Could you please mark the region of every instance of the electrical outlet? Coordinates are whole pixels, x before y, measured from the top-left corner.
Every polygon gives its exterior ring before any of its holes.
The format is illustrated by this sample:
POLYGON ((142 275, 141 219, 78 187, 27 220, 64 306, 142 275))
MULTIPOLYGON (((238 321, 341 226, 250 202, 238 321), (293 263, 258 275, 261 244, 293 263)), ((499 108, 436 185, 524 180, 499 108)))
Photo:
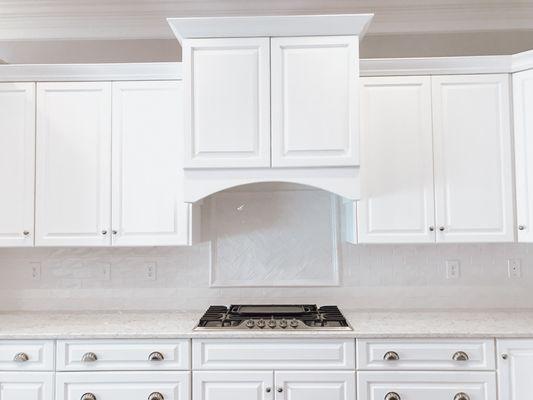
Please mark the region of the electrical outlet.
POLYGON ((519 259, 508 259, 508 275, 509 279, 517 279, 521 278, 522 274, 521 269, 521 260, 519 259))
POLYGON ((31 276, 32 280, 39 281, 41 278, 41 263, 39 262, 32 262, 30 263, 31 271, 31 276))
POLYGON ((446 278, 449 279, 458 279, 460 276, 460 261, 458 260, 446 260, 446 278))
POLYGON ((157 278, 157 264, 154 262, 149 262, 151 263, 146 263, 145 268, 145 279, 148 280, 156 280, 157 278))

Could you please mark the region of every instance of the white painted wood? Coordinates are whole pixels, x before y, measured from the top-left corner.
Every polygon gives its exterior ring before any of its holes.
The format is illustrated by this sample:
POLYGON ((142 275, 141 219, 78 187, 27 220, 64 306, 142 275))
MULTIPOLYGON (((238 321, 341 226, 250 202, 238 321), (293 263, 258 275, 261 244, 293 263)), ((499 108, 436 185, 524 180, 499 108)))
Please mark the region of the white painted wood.
POLYGON ((510 106, 509 75, 461 75, 459 76, 437 76, 432 78, 434 136, 434 152, 437 242, 509 242, 514 240, 510 106))
POLYGON ((0 186, 2 190, 0 197, 0 247, 7 246, 32 246, 34 237, 34 183, 35 161, 35 83, 0 83, 0 186))
POLYGON ((377 78, 363 78, 361 84, 361 199, 358 206, 358 225, 359 243, 429 243, 435 241, 432 126, 431 109, 431 83, 429 77, 381 77, 377 78))
POLYGON ((160 371, 156 372, 97 372, 81 373, 62 372, 56 374, 56 400, 79 400, 85 392, 94 394, 97 400, 147 400, 151 393, 158 392, 167 400, 188 400, 190 396, 190 372, 169 372, 160 371))
POLYGON ((531 111, 533 108, 533 70, 521 72, 513 75, 513 92, 514 100, 513 104, 514 114, 514 138, 516 185, 517 221, 518 228, 517 237, 519 242, 533 242, 533 114, 531 111))
POLYGON ((140 246, 182 245, 188 243, 188 229, 189 207, 183 200, 183 97, 181 81, 143 81, 141 82, 114 82, 113 88, 112 183, 112 244, 120 246, 140 246))
POLYGON ((36 219, 36 234, 35 243, 39 246, 101 246, 110 244, 111 200, 111 83, 84 82, 64 83, 37 83, 36 219))
POLYGON ((533 68, 533 50, 529 50, 524 52, 518 53, 511 56, 512 60, 512 72, 516 72, 528 70, 533 68))
POLYGON ((273 371, 194 371, 192 380, 193 391, 192 400, 273 400, 274 396, 273 371))
POLYGON ((498 358, 498 383, 499 399, 512 400, 521 400, 530 398, 533 390, 533 381, 530 374, 533 370, 533 340, 524 340, 513 339, 509 340, 497 340, 498 358), (506 359, 502 358, 505 354, 506 359))
POLYGON ((444 372, 440 371, 424 372, 382 371, 378 372, 357 372, 357 398, 368 400, 383 400, 387 394, 393 392, 398 394, 403 400, 425 400, 429 399, 440 400, 453 400, 458 393, 466 393, 471 400, 496 400, 496 377, 494 372, 444 372))
MULTIPOLYGON (((2 340, 0 343, 0 371, 54 371, 55 347, 54 341, 30 340, 2 340), (19 353, 25 353, 28 357, 28 361, 24 362, 18 362, 13 359, 19 353)), ((0 396, 2 400, 4 399, 0 396)))
POLYGON ((300 340, 282 339, 245 339, 233 340, 211 339, 194 339, 192 347, 193 360, 192 364, 194 370, 243 369, 247 370, 262 369, 298 369, 305 370, 314 369, 329 370, 334 369, 338 370, 355 369, 355 345, 353 339, 304 339, 300 340))
POLYGON ((0 399, 5 400, 54 400, 54 373, 30 372, 22 373, 18 372, 0 372, 0 399))
POLYGON ((299 371, 275 371, 276 400, 322 400, 326 399, 331 400, 355 400, 356 396, 355 391, 355 372, 351 371, 307 371, 303 372, 299 371), (279 387, 283 389, 283 392, 278 392, 279 387))
POLYGON ((270 42, 268 38, 236 38, 234 39, 193 39, 185 41, 183 46, 185 110, 185 166, 190 168, 197 167, 270 167, 270 42))
POLYGON ((357 166, 359 162, 359 143, 358 42, 357 37, 350 36, 328 37, 292 37, 271 39, 272 107, 272 167, 319 166, 357 166))
POLYGON ((494 340, 488 340, 474 339, 470 340, 430 339, 397 340, 389 339, 359 339, 357 343, 357 370, 495 370, 495 351, 494 340), (454 361, 453 357, 456 352, 465 352, 468 357, 468 361, 454 361), (385 360, 384 357, 387 352, 396 352, 400 359, 396 361, 385 360))
POLYGON ((155 370, 186 370, 190 368, 190 341, 185 339, 177 339, 139 340, 91 340, 57 341, 57 371, 103 371, 144 370, 148 371, 155 370), (97 356, 96 362, 82 362, 83 355, 90 352, 97 356), (163 361, 149 361, 149 355, 154 352, 160 352, 164 357, 163 361))

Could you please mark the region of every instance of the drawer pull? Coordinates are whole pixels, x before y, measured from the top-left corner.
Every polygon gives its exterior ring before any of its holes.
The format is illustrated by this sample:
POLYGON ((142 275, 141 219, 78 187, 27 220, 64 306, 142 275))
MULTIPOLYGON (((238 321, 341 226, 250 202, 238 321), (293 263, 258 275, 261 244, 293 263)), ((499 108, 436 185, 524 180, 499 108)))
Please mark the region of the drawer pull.
POLYGON ((86 393, 81 396, 80 400, 97 400, 95 395, 91 393, 86 393))
MULTIPOLYGON (((385 395, 384 400, 401 400, 401 398, 399 394, 395 392, 390 392, 385 395)), ((458 399, 453 399, 456 400, 460 400, 458 399)))
POLYGON ((98 360, 98 358, 96 354, 92 352, 87 352, 89 353, 85 353, 82 357, 82 362, 94 362, 98 360))
POLYGON ((469 358, 468 354, 462 351, 458 351, 452 357, 454 361, 468 361, 469 359, 469 358))
POLYGON ((393 351, 390 351, 386 353, 385 354, 383 358, 383 359, 387 361, 396 361, 400 359, 399 354, 393 351))
POLYGON ((29 360, 29 356, 25 353, 21 352, 22 353, 18 353, 14 356, 13 361, 18 362, 26 362, 29 360))
POLYGON ((454 400, 470 400, 470 398, 466 393, 460 392, 455 395, 454 400))
POLYGON ((164 396, 161 393, 157 392, 153 392, 148 396, 148 400, 164 400, 164 396))
POLYGON ((162 361, 164 360, 164 356, 162 353, 158 352, 152 352, 149 356, 149 361, 162 361))

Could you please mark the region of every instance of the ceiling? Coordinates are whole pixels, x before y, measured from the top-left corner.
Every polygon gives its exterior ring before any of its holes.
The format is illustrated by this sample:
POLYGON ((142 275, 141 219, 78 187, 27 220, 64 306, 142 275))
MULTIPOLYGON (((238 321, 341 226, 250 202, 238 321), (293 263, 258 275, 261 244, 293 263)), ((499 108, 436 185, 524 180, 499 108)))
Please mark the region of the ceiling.
POLYGON ((164 39, 173 37, 164 18, 186 16, 240 15, 344 13, 372 12, 376 15, 368 34, 373 35, 416 33, 436 33, 533 30, 533 0, 129 0, 0 0, 0 40, 97 39, 164 39))

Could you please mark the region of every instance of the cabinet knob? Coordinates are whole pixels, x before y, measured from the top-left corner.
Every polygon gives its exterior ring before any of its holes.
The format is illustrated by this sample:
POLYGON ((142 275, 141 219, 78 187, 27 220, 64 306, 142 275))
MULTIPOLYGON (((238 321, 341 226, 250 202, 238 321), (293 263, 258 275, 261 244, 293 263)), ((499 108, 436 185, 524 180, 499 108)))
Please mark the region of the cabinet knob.
POLYGON ((148 396, 148 400, 164 400, 164 396, 161 393, 157 392, 153 392, 148 396))
POLYGON ((90 393, 86 393, 81 396, 80 400, 97 400, 96 396, 94 394, 90 393))
POLYGON ((440 226, 439 228, 439 232, 440 230, 441 232, 445 230, 445 227, 444 226, 440 226))
POLYGON ((502 359, 507 360, 508 358, 508 354, 504 354, 506 353, 502 354, 502 359))
POLYGON ((107 235, 107 230, 103 230, 101 231, 102 235, 107 235))
POLYGON ((278 387, 277 390, 278 393, 282 393, 283 392, 283 388, 282 387, 278 387))
POLYGON ((24 232, 23 230, 23 235, 26 236, 30 235, 30 232, 26 230, 24 232))
POLYGON ((436 229, 435 228, 434 226, 429 226, 429 231, 432 232, 436 229))
POLYGON ((29 360, 29 356, 25 353, 21 352, 22 353, 18 353, 14 356, 13 361, 18 362, 26 362, 29 360))
POLYGON ((454 397, 454 400, 470 400, 470 398, 466 393, 460 392, 461 393, 457 393, 454 397))
POLYGON ((525 230, 526 226, 524 225, 520 225, 519 224, 518 229, 522 231, 523 230, 525 230))
POLYGON ((113 230, 112 233, 113 235, 117 235, 118 233, 118 231, 117 230, 113 230))
POLYGON ((98 360, 98 358, 96 354, 92 352, 88 352, 83 355, 81 361, 84 362, 94 362, 98 360))
POLYGON ((401 398, 399 394, 395 392, 390 392, 385 395, 384 400, 401 400, 401 398))
POLYGON ((270 393, 272 389, 269 387, 268 387, 265 389, 266 393, 270 393))
POLYGON ((400 359, 399 354, 393 351, 390 351, 386 353, 385 354, 383 357, 384 360, 389 361, 396 361, 400 359))
POLYGON ((454 361, 468 361, 469 359, 469 358, 468 354, 462 351, 459 351, 455 353, 454 354, 452 358, 454 361))
POLYGON ((162 361, 164 360, 164 356, 162 353, 155 351, 157 352, 153 352, 148 356, 149 361, 162 361))

